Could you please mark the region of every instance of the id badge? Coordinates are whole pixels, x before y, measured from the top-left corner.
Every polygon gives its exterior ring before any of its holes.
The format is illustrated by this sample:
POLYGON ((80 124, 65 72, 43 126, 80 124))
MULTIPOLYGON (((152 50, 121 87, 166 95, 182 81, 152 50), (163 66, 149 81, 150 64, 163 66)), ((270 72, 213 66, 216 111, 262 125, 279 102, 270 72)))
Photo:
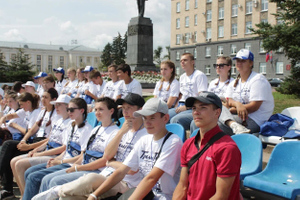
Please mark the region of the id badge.
POLYGON ((38 133, 37 132, 37 137, 44 137, 45 132, 45 128, 44 127, 40 127, 38 133))
POLYGON ((101 171, 100 175, 105 176, 103 177, 107 177, 111 175, 115 170, 114 168, 110 167, 106 167, 101 171))

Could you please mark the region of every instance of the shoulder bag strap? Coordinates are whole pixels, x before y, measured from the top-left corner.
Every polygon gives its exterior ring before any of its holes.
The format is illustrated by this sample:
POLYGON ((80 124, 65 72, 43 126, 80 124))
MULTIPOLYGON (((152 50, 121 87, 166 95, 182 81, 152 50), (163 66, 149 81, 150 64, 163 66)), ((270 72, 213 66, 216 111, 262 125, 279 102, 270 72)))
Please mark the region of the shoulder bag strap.
POLYGON ((168 132, 163 141, 160 149, 158 153, 156 158, 155 159, 154 163, 152 167, 154 166, 161 153, 163 146, 166 141, 173 133, 172 132, 168 132))

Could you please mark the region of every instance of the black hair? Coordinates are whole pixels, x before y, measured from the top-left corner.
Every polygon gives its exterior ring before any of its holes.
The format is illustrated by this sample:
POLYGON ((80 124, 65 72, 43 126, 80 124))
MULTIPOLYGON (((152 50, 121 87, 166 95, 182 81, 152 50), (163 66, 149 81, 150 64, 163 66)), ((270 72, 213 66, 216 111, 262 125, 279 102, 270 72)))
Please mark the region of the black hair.
POLYGON ((96 103, 100 102, 104 102, 108 108, 110 111, 110 109, 114 109, 114 111, 111 117, 116 123, 117 127, 118 126, 120 125, 120 121, 118 119, 118 111, 116 102, 112 99, 108 97, 102 97, 104 98, 100 98, 96 100, 96 103))
POLYGON ((47 93, 49 93, 51 97, 51 99, 55 99, 58 98, 58 94, 56 89, 55 88, 51 88, 49 89, 48 89, 47 93))
POLYGON ((19 97, 18 95, 18 100, 22 102, 30 101, 32 105, 32 109, 34 110, 38 108, 40 99, 39 95, 35 94, 27 93, 29 92, 26 92, 22 93, 19 97))
POLYGON ((124 72, 124 73, 127 72, 128 72, 128 76, 131 77, 131 69, 129 65, 127 64, 121 64, 117 67, 116 71, 120 70, 124 72))
MULTIPOLYGON (((85 100, 81 98, 74 98, 72 99, 71 99, 70 103, 73 103, 77 105, 79 109, 84 109, 83 117, 83 121, 79 126, 78 124, 78 128, 81 128, 85 126, 85 121, 87 117, 87 104, 85 100)), ((72 123, 73 128, 75 125, 75 123, 72 123)))
POLYGON ((22 86, 22 82, 18 81, 16 81, 13 86, 13 90, 18 93, 20 92, 20 91, 23 87, 22 86))

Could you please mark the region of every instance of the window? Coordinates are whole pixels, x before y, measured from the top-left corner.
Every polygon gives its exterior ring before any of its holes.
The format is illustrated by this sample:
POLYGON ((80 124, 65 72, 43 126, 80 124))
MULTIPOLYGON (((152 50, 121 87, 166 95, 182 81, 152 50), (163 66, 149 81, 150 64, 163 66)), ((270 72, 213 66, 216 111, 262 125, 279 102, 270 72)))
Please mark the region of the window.
POLYGON ((224 7, 220 7, 219 10, 219 19, 224 19, 224 7))
POLYGON ((224 26, 219 26, 218 29, 218 37, 224 37, 224 26))
POLYGON ((49 55, 48 58, 48 72, 52 72, 52 67, 53 61, 52 63, 53 59, 53 56, 49 55))
POLYGON ((98 64, 99 63, 99 59, 100 58, 96 57, 94 59, 94 64, 98 64))
POLYGON ((194 55, 195 60, 197 57, 197 49, 195 48, 193 53, 194 55))
POLYGON ((41 55, 37 55, 36 60, 37 71, 41 71, 41 55))
POLYGON ((189 10, 189 2, 190 4, 189 0, 186 0, 185 3, 185 10, 189 10))
POLYGON ((63 68, 64 68, 65 63, 64 62, 65 58, 64 60, 64 56, 60 56, 60 67, 63 68))
POLYGON ((183 43, 188 44, 189 43, 190 35, 189 33, 185 33, 185 42, 183 43))
POLYGON ((176 5, 176 12, 179 13, 180 11, 180 2, 177 2, 176 5))
POLYGON ((261 53, 265 53, 266 52, 264 48, 263 47, 263 43, 264 42, 260 41, 259 46, 259 52, 261 53))
POLYGON ((198 8, 198 0, 195 0, 195 6, 194 4, 195 8, 198 8))
POLYGON ((268 10, 268 0, 261 0, 261 10, 264 11, 268 10))
POLYGON ((211 39, 211 28, 207 28, 206 31, 206 39, 211 39))
POLYGON ((212 17, 212 11, 211 10, 207 10, 207 17, 206 21, 208 22, 211 21, 212 17))
POLYGON ((283 74, 283 62, 276 62, 276 74, 283 74))
POLYGON ((11 59, 13 62, 16 58, 16 54, 11 54, 11 59))
POLYGON ((185 18, 185 27, 189 27, 189 16, 188 16, 186 17, 185 18))
POLYGON ((207 3, 211 3, 213 1, 211 0, 207 0, 207 3))
POLYGON ((211 71, 210 65, 205 65, 205 67, 206 75, 210 75, 210 71, 211 71))
POLYGON ((176 51, 176 59, 177 61, 180 60, 180 52, 178 51, 176 51))
POLYGON ((259 64, 259 73, 264 74, 266 74, 266 63, 264 62, 260 63, 259 64))
POLYGON ((205 55, 206 57, 210 57, 211 55, 211 47, 206 47, 205 50, 205 55))
POLYGON ((232 63, 231 74, 234 75, 235 75, 237 70, 236 71, 236 66, 235 62, 232 63))
POLYGON ((237 46, 233 44, 231 46, 231 55, 235 55, 237 52, 237 46))
POLYGON ((268 23, 268 19, 261 19, 261 22, 264 23, 268 23))
POLYGON ((197 31, 195 31, 194 34, 194 42, 197 42, 197 31))
POLYGON ((176 34, 176 44, 179 45, 180 44, 181 34, 176 34))
POLYGON ((252 21, 248 21, 250 22, 246 22, 246 34, 248 34, 252 33, 250 29, 251 27, 252 29, 252 21))
POLYGON ((179 29, 180 27, 180 18, 177 18, 176 21, 176 28, 179 29))
POLYGON ((197 26, 197 14, 195 14, 194 17, 194 25, 197 26))
POLYGON ((238 6, 239 5, 235 4, 233 5, 232 6, 232 17, 234 17, 238 15, 238 6))
POLYGON ((237 24, 232 24, 231 34, 233 35, 237 35, 237 24))
POLYGON ((251 43, 245 43, 245 49, 249 49, 247 50, 251 51, 251 43))
POLYGON ((225 54, 223 52, 223 46, 218 46, 217 50, 218 48, 218 56, 221 55, 225 54))
POLYGON ((246 1, 246 14, 251 14, 252 12, 252 1, 248 1, 247 3, 246 1))

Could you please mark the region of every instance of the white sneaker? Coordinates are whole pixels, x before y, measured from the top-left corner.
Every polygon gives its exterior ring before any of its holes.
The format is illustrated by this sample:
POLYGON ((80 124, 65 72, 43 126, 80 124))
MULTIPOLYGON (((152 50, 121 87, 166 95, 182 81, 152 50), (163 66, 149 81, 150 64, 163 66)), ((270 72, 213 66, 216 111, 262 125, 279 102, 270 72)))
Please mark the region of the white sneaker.
POLYGON ((251 131, 252 130, 248 129, 244 126, 236 122, 232 122, 234 123, 231 123, 230 128, 232 129, 234 134, 250 133, 251 131))
POLYGON ((60 187, 54 186, 56 187, 53 187, 48 190, 38 194, 33 197, 32 200, 55 200, 59 198, 58 192, 60 187))

